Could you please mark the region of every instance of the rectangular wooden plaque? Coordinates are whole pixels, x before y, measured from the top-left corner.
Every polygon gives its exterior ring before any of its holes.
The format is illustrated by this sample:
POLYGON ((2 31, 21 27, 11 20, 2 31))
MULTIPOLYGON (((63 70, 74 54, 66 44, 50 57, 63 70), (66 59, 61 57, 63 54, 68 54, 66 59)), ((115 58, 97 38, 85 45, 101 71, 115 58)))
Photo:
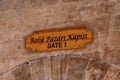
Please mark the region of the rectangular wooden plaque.
POLYGON ((25 47, 31 49, 33 51, 45 51, 58 50, 73 49, 80 49, 84 47, 85 47, 85 45, 92 42, 93 38, 93 33, 87 29, 85 28, 68 28, 64 29, 59 29, 47 30, 43 30, 32 32, 34 33, 26 37, 25 42, 25 47))

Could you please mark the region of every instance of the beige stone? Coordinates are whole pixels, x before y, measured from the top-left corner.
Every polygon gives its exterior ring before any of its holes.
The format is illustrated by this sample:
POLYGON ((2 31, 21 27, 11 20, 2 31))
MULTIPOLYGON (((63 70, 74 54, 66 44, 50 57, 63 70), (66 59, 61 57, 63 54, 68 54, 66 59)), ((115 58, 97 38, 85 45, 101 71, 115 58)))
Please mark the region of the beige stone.
POLYGON ((120 47, 120 43, 119 45, 120 39, 120 35, 119 37, 120 32, 118 31, 110 31, 112 32, 107 32, 99 33, 99 50, 118 50, 120 47))
POLYGON ((120 78, 120 61, 119 57, 120 47, 120 0, 0 0, 0 80, 119 80, 120 78), (93 42, 82 49, 72 50, 53 51, 49 52, 32 52, 24 48, 24 39, 34 31, 39 30, 46 30, 57 28, 73 27, 77 26, 81 27, 85 27, 94 33, 94 38, 93 42))
POLYGON ((15 79, 16 80, 28 80, 26 79, 31 80, 32 80, 30 72, 30 68, 25 64, 24 64, 19 67, 14 71, 13 72, 15 79))
POLYGON ((113 27, 113 30, 118 31, 120 31, 120 15, 114 16, 114 17, 113 21, 114 19, 113 25, 114 23, 113 27))
POLYGON ((94 80, 92 79, 101 80, 105 80, 109 79, 113 80, 119 78, 119 73, 120 69, 119 67, 105 62, 101 60, 93 59, 91 59, 74 54, 74 55, 55 56, 48 57, 44 57, 30 60, 23 63, 19 65, 18 65, 11 70, 9 70, 6 72, 1 74, 1 75, 0 79, 3 80, 27 80, 25 79, 34 80, 32 79, 39 80, 46 80, 50 79, 55 80, 74 80, 72 79, 79 80, 94 80))
POLYGON ((120 64, 120 58, 119 54, 120 50, 109 50, 105 52, 104 57, 105 60, 111 62, 111 63, 120 64))
POLYGON ((78 57, 74 57, 74 56, 70 58, 68 64, 68 71, 66 80, 74 80, 72 79, 77 80, 82 79, 86 69, 87 63, 88 65, 88 60, 84 58, 78 57), (75 65, 76 65, 76 66, 75 67, 75 65))
POLYGON ((86 78, 83 80, 104 80, 104 77, 107 71, 107 69, 111 66, 109 65, 104 62, 97 60, 90 60, 89 65, 88 64, 87 69, 84 77, 86 78))
POLYGON ((2 76, 1 75, 0 80, 15 80, 15 79, 11 72, 7 73, 5 73, 7 74, 2 76))
POLYGON ((63 0, 63 2, 74 2, 79 0, 63 0))
MULTIPOLYGON (((106 73, 105 78, 104 76, 104 80, 115 80, 116 79, 117 80, 117 77, 119 73, 119 68, 117 67, 110 67, 106 73)), ((118 80, 119 80, 119 79, 118 78, 118 80)))

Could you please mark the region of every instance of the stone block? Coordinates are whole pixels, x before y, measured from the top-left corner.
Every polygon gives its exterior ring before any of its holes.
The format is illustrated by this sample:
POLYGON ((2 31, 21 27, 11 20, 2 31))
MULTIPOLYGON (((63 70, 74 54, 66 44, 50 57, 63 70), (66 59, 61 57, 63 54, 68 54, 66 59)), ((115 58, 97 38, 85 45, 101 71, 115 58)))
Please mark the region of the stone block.
POLYGON ((117 3, 114 7, 113 13, 115 13, 112 15, 119 15, 120 13, 119 9, 120 11, 120 0, 116 0, 117 3))
POLYGON ((15 80, 14 76, 12 75, 11 71, 9 72, 4 75, 4 73, 0 78, 0 80, 15 80))
POLYGON ((114 16, 113 20, 113 24, 115 25, 112 26, 113 30, 118 31, 120 31, 120 15, 116 15, 118 16, 114 16))
MULTIPOLYGON (((108 70, 104 78, 104 80, 117 80, 117 77, 120 76, 119 73, 120 73, 120 69, 117 67, 115 67, 111 66, 108 70)), ((118 78, 118 80, 119 80, 119 79, 118 78)))
POLYGON ((47 5, 53 5, 57 3, 57 0, 41 0, 41 3, 47 5))
POLYGON ((57 0, 16 0, 18 1, 14 0, 10 1, 12 0, 4 0, 6 1, 3 0, 1 1, 0 2, 0 6, 1 4, 0 11, 4 11, 12 9, 17 10, 17 11, 22 9, 29 8, 37 8, 48 5, 53 5, 57 3, 57 0))
POLYGON ((119 37, 120 32, 118 31, 112 31, 110 32, 105 32, 99 33, 99 40, 98 47, 99 45, 98 50, 102 51, 100 50, 116 50, 120 49, 120 42, 119 44, 120 40, 120 35, 119 37))
POLYGON ((108 68, 111 67, 109 65, 104 62, 97 60, 90 60, 89 65, 87 67, 86 72, 84 76, 84 80, 103 80, 108 68))
POLYGON ((18 56, 21 57, 25 57, 23 56, 28 55, 29 51, 30 50, 26 50, 24 46, 24 41, 8 41, 10 42, 5 42, 0 44, 1 47, 0 52, 1 56, 6 57, 11 57, 9 56, 14 57, 18 56))
POLYGON ((46 74, 45 69, 44 67, 47 66, 43 64, 45 63, 41 60, 43 59, 39 59, 39 60, 29 62, 29 66, 31 71, 32 79, 39 80, 47 80, 47 78, 48 74, 46 74))
POLYGON ((110 50, 116 50, 120 49, 120 31, 113 31, 112 33, 112 30, 109 34, 109 36, 107 40, 108 43, 107 43, 110 50))
POLYGON ((63 2, 74 2, 79 0, 63 0, 63 2))
POLYGON ((115 80, 119 80, 120 78, 120 70, 118 74, 117 73, 114 79, 115 80))
POLYGON ((86 67, 88 63, 88 59, 80 56, 78 55, 65 55, 67 56, 62 56, 50 57, 40 58, 28 61, 15 67, 13 71, 12 69, 12 75, 14 75, 15 80, 27 80, 25 79, 33 80, 31 79, 40 80, 44 80, 42 79, 46 80, 50 79, 55 80, 73 80, 73 79, 77 80, 82 79, 86 69, 86 67))
POLYGON ((120 62, 120 54, 119 56, 120 50, 106 50, 106 51, 103 58, 105 58, 103 59, 114 64, 118 64, 119 66, 120 62))
POLYGON ((99 33, 98 36, 98 41, 99 39, 98 44, 98 50, 101 51, 102 51, 108 48, 108 43, 107 42, 109 34, 108 32, 101 32, 103 33, 99 33))
POLYGON ((30 69, 27 64, 23 64, 21 65, 17 68, 17 69, 12 72, 15 78, 15 80, 32 80, 32 77, 30 73, 30 69))
POLYGON ((51 79, 54 80, 65 80, 67 72, 66 69, 67 71, 67 63, 68 65, 67 60, 65 56, 59 56, 57 57, 51 57, 50 62, 51 60, 51 79))
POLYGON ((104 31, 108 31, 109 30, 108 26, 109 27, 110 20, 110 16, 104 16, 106 17, 96 18, 94 22, 95 24, 94 23, 94 28, 97 28, 97 31, 100 32, 104 31))
POLYGON ((83 58, 78 56, 79 57, 75 56, 76 57, 72 56, 74 57, 69 57, 69 61, 67 67, 68 67, 67 70, 68 68, 67 76, 66 80, 78 80, 82 79, 84 74, 85 74, 86 68, 88 63, 88 59, 83 58))

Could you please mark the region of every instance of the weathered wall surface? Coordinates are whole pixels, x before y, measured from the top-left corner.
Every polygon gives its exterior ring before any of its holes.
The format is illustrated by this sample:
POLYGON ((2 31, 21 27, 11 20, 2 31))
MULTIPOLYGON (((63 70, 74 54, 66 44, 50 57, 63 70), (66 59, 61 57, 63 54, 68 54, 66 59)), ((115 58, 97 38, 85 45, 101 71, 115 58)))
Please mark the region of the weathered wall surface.
POLYGON ((120 80, 120 0, 0 0, 0 80, 120 80), (70 27, 72 26, 84 26, 86 27, 93 32, 94 32, 94 40, 92 44, 87 45, 87 47, 83 49, 79 50, 68 50, 45 52, 31 52, 25 49, 24 46, 24 40, 26 36, 30 34, 34 31, 37 30, 50 29, 57 28, 70 27))

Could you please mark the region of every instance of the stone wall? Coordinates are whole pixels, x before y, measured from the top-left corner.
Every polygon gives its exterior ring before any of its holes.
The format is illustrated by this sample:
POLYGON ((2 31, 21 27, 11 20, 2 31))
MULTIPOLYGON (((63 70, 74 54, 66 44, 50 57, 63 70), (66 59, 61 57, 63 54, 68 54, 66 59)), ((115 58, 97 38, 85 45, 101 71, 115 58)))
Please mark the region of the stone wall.
POLYGON ((120 0, 0 0, 0 80, 120 80, 120 24, 120 0), (75 27, 76 26, 84 26, 86 27, 93 32, 94 32, 94 41, 86 47, 83 49, 79 50, 64 50, 60 51, 40 52, 32 52, 24 48, 24 40, 26 36, 30 34, 34 31, 37 30, 41 30, 57 28, 71 27, 75 27))

